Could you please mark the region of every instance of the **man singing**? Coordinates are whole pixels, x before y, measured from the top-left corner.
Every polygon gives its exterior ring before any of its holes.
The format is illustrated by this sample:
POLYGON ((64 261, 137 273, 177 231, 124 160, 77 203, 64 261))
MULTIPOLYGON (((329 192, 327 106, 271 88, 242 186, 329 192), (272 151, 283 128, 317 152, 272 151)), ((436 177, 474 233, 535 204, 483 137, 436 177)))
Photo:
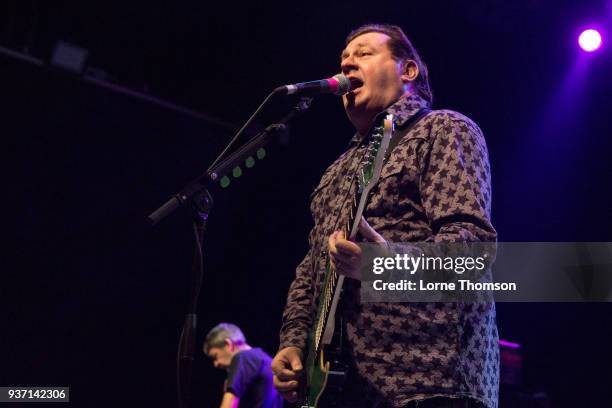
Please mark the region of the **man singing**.
POLYGON ((303 380, 303 360, 328 257, 338 273, 346 276, 342 295, 344 328, 351 365, 343 394, 333 403, 341 407, 417 407, 421 408, 498 407, 499 352, 494 303, 360 303, 356 270, 361 259, 361 249, 337 229, 349 216, 349 198, 355 195, 354 178, 374 127, 386 113, 393 113, 397 134, 402 135, 384 164, 379 181, 371 192, 359 229, 360 241, 387 242, 495 242, 496 234, 490 220, 491 191, 488 153, 482 132, 474 122, 459 113, 447 110, 429 110, 432 100, 426 67, 402 29, 396 26, 371 24, 360 27, 348 35, 341 56, 341 72, 350 79, 352 90, 342 98, 346 112, 357 131, 347 151, 326 170, 312 196, 311 208, 314 224, 309 237, 310 250, 298 267, 289 291, 281 329, 279 350, 272 363, 275 386, 289 402, 297 399, 298 382, 303 380))

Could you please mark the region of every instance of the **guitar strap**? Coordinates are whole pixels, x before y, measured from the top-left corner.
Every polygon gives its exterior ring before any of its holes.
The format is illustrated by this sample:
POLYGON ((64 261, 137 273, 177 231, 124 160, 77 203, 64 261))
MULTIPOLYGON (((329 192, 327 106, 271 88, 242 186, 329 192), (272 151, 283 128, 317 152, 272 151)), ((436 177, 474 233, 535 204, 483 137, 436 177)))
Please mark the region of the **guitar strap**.
POLYGON ((393 150, 397 145, 401 141, 405 135, 409 133, 421 119, 431 112, 431 109, 427 108, 421 108, 418 112, 409 119, 401 128, 397 129, 395 133, 391 139, 389 145, 385 154, 384 161, 386 162, 393 150))

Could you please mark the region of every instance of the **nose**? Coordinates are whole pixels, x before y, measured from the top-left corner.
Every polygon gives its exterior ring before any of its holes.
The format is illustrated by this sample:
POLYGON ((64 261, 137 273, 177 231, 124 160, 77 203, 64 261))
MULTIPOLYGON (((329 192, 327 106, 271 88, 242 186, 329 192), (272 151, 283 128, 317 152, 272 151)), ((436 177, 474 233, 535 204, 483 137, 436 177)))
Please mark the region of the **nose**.
POLYGON ((343 74, 346 74, 358 68, 357 67, 355 61, 352 55, 352 54, 341 60, 341 70, 343 74))

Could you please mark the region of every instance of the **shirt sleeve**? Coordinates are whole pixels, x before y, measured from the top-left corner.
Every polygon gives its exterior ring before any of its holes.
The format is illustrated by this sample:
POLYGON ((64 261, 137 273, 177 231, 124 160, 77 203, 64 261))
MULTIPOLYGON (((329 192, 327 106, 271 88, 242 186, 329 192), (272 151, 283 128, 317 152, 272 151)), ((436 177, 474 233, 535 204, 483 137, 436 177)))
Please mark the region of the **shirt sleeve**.
POLYGON ((496 241, 497 234, 490 221, 491 201, 491 180, 488 153, 483 134, 476 124, 466 117, 455 112, 445 111, 439 121, 440 125, 434 131, 431 147, 425 160, 421 178, 421 192, 422 202, 434 235, 430 240, 436 242, 457 242, 496 241))
POLYGON ((250 384, 251 384, 258 374, 260 369, 260 363, 256 360, 243 353, 237 353, 232 359, 228 372, 226 383, 226 391, 230 392, 240 399, 250 384))
POLYGON ((282 324, 280 332, 280 341, 279 350, 288 347, 293 346, 305 350, 308 334, 312 326, 313 294, 313 281, 312 262, 314 227, 309 234, 310 249, 305 257, 296 269, 295 278, 291 284, 288 293, 286 305, 282 317, 282 324))

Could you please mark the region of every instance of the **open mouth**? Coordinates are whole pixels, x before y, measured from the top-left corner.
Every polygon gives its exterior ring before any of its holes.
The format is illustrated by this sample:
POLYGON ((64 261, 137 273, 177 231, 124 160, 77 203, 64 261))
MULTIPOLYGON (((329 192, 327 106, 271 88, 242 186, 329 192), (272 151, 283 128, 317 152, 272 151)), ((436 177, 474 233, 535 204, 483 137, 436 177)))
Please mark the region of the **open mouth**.
POLYGON ((363 86, 363 81, 359 79, 354 77, 350 77, 349 80, 350 80, 351 88, 351 92, 353 92, 363 86))

